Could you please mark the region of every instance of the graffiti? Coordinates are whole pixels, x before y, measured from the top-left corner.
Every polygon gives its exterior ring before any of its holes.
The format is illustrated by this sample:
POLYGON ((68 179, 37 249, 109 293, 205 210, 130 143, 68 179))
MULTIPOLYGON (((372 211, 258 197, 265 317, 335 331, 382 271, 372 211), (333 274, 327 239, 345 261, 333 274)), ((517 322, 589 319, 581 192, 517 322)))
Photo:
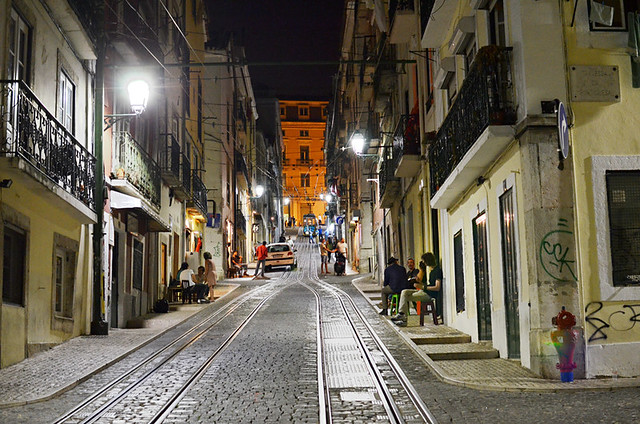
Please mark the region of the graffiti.
MULTIPOLYGON (((576 281, 577 278, 573 269, 573 265, 576 261, 570 259, 570 246, 573 246, 574 241, 572 231, 565 229, 559 229, 547 233, 542 239, 540 246, 540 260, 543 268, 548 275, 556 280, 565 281, 576 281)), ((558 223, 558 227, 568 227, 566 219, 560 219, 558 223)))
POLYGON ((220 242, 218 242, 213 248, 212 256, 215 257, 221 257, 222 253, 222 243, 220 242))
MULTIPOLYGON (((585 310, 587 324, 593 328, 593 332, 589 336, 588 341, 592 342, 600 340, 608 340, 611 333, 627 332, 635 328, 636 323, 640 322, 640 304, 609 304, 606 308, 603 302, 598 301, 589 303, 585 310)), ((624 339, 629 341, 628 336, 624 339)))

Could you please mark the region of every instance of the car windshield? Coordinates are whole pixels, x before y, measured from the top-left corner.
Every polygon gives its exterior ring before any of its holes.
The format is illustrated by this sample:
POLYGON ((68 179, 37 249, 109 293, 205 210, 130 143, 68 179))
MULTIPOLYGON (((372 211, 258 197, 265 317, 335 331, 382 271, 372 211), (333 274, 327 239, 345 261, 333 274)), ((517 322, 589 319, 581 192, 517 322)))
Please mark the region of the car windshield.
POLYGON ((285 244, 281 245, 275 245, 269 246, 268 251, 269 252, 271 253, 276 252, 286 252, 290 251, 290 249, 289 245, 285 244))

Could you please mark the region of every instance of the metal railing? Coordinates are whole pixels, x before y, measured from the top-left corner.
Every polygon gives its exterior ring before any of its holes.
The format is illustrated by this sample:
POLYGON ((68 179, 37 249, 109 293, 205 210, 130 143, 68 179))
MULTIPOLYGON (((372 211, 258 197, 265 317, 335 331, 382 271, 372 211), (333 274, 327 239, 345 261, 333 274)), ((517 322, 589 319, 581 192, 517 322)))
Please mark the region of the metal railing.
POLYGON ((236 231, 238 228, 242 229, 243 233, 247 233, 246 224, 246 219, 244 215, 241 210, 238 208, 236 209, 235 220, 235 225, 236 231))
POLYGON ((399 179, 394 176, 397 163, 391 159, 386 159, 381 162, 379 174, 379 195, 381 200, 387 188, 388 184, 392 181, 396 181, 399 179))
POLYGON ((205 216, 207 213, 207 193, 206 188, 204 184, 195 169, 192 174, 193 202, 203 213, 205 216))
POLYGON ((408 114, 400 117, 393 134, 393 150, 394 160, 397 166, 398 165, 402 156, 405 155, 420 155, 419 125, 418 114, 408 114))
POLYGON ((487 127, 491 125, 514 125, 516 118, 516 111, 511 76, 511 49, 492 45, 480 49, 471 69, 438 132, 436 139, 429 148, 429 155, 431 186, 431 195, 433 196, 487 127))
POLYGON ((296 159, 296 165, 300 165, 309 166, 313 163, 311 159, 296 159))
POLYGON ((95 158, 48 110, 24 82, 12 80, 0 80, 0 136, 2 140, 0 146, 0 155, 6 157, 21 157, 57 185, 93 210, 95 210, 94 188, 95 184, 95 158))
POLYGON ((161 152, 161 169, 163 173, 170 173, 178 181, 180 177, 180 167, 181 151, 180 146, 173 134, 160 134, 161 139, 165 139, 164 148, 161 152))
POLYGON ((181 154, 181 170, 180 174, 183 191, 188 194, 191 193, 192 188, 191 169, 191 164, 189 159, 183 154, 181 154))
POLYGON ((160 208, 161 173, 160 168, 150 155, 139 145, 129 132, 123 131, 113 133, 116 141, 118 156, 116 159, 114 173, 118 178, 123 177, 130 183, 147 199, 156 206, 160 208))

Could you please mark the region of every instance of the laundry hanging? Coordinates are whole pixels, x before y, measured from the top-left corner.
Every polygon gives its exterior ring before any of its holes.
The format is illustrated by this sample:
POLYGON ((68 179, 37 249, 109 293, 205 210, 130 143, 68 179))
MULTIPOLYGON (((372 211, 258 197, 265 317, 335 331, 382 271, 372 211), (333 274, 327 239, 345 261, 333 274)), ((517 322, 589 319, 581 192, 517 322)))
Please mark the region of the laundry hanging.
POLYGON ((599 3, 595 0, 591 0, 590 5, 590 15, 589 17, 590 21, 596 23, 608 26, 612 26, 614 15, 614 8, 610 6, 604 4, 603 2, 599 3))

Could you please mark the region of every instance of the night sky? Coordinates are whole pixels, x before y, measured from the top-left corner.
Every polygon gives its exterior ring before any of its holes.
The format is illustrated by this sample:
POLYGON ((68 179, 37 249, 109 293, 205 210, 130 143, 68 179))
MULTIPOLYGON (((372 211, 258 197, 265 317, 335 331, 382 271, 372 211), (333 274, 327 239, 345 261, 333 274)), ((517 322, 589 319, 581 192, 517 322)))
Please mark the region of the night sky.
MULTIPOLYGON (((244 45, 248 62, 269 62, 338 60, 339 54, 344 2, 340 0, 207 0, 210 25, 209 32, 214 42, 223 42, 232 31, 236 45, 244 45)), ((332 77, 337 72, 337 64, 327 66, 249 66, 254 90, 257 94, 266 89, 273 90, 272 94, 281 99, 331 99, 332 77)))

